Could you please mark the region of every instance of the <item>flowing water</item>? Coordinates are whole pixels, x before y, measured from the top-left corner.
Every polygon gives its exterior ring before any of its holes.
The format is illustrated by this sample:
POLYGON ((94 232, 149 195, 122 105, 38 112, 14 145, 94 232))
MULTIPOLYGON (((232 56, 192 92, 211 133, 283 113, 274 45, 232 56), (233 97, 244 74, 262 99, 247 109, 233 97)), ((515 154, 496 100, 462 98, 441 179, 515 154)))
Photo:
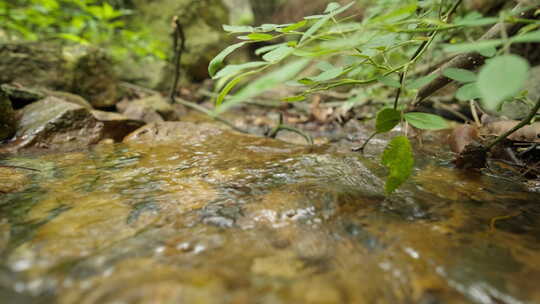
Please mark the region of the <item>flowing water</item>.
POLYGON ((40 172, 0 167, 0 303, 364 303, 540 303, 540 195, 528 192, 510 180, 457 171, 439 159, 420 157, 414 177, 402 190, 388 198, 384 198, 377 160, 350 153, 336 153, 325 147, 309 148, 215 129, 211 131, 192 131, 177 140, 100 145, 88 151, 8 158, 1 163, 34 168, 40 172))

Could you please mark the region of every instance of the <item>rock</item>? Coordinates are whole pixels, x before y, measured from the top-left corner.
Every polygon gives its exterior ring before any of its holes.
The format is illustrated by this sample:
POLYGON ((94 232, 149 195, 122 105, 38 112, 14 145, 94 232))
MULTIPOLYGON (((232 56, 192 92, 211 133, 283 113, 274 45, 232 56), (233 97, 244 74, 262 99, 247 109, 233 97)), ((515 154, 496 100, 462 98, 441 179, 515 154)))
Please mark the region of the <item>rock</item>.
MULTIPOLYGON (((168 46, 167 50, 171 49, 171 21, 174 16, 178 16, 180 21, 184 28, 186 37, 186 50, 182 56, 183 76, 199 81, 208 77, 207 68, 209 62, 219 51, 227 46, 230 41, 221 26, 229 23, 229 13, 222 0, 157 0, 153 1, 139 0, 134 0, 133 3, 138 13, 137 21, 143 23, 146 27, 163 45, 168 46)), ((171 86, 172 67, 168 66, 164 69, 161 81, 156 87, 160 89, 167 89, 171 86)))
POLYGON ((66 60, 62 55, 62 48, 59 44, 37 43, 14 43, 10 44, 0 44, 0 70, 3 70, 0 74, 0 83, 17 83, 26 86, 33 87, 37 85, 41 86, 54 88, 71 86, 71 79, 69 71, 66 65, 66 60))
MULTIPOLYGON (((30 183, 30 179, 27 174, 34 171, 25 170, 21 168, 5 166, 0 166, 0 194, 11 193, 20 191, 24 189, 26 185, 30 183)), ((0 219, 0 231, 2 225, 0 219)), ((2 238, 0 234, 0 239, 2 238)))
POLYGON ((146 107, 142 105, 134 103, 128 103, 124 110, 122 112, 123 115, 131 119, 144 121, 146 123, 162 122, 164 120, 160 114, 156 111, 149 107, 146 107))
POLYGON ((92 109, 92 105, 85 99, 82 97, 78 95, 67 92, 59 91, 45 90, 43 91, 46 95, 55 97, 67 102, 73 103, 88 109, 92 109))
POLYGON ((29 88, 20 86, 16 86, 8 84, 2 84, 0 87, 0 91, 2 91, 8 96, 11 101, 12 105, 14 109, 19 109, 31 103, 41 99, 45 98, 45 95, 41 93, 36 90, 29 88))
POLYGON ((0 152, 11 153, 23 150, 43 150, 66 151, 77 150, 95 144, 104 139, 109 138, 119 141, 127 134, 141 126, 142 122, 130 120, 118 114, 106 113, 99 111, 92 111, 79 105, 67 102, 55 97, 50 96, 45 99, 31 104, 20 110, 20 120, 15 137, 11 142, 0 148, 0 152))
POLYGON ((15 132, 16 128, 16 124, 15 113, 12 106, 10 99, 0 89, 0 141, 7 139, 13 136, 15 132))
POLYGON ((87 99, 94 108, 106 108, 114 106, 117 101, 118 89, 118 80, 113 68, 111 59, 106 55, 104 51, 97 49, 82 49, 83 55, 77 58, 74 62, 72 87, 70 91, 78 94, 87 99))
POLYGON ((174 107, 170 104, 160 95, 154 95, 130 101, 123 101, 117 104, 117 109, 124 115, 133 119, 143 120, 147 123, 158 122, 165 120, 175 120, 175 112, 174 107))
POLYGON ((12 43, 0 45, 0 83, 14 83, 33 88, 45 88, 76 93, 87 99, 95 107, 110 107, 114 105, 117 99, 118 81, 109 57, 101 49, 83 46, 64 46, 53 43, 12 43))
POLYGON ((200 140, 201 137, 215 136, 223 133, 223 130, 218 127, 217 125, 208 123, 196 124, 185 122, 161 122, 159 123, 151 123, 135 131, 124 138, 124 142, 129 143, 146 143, 153 142, 151 143, 166 142, 181 142, 185 144, 191 140, 200 140))
POLYGON ((101 111, 97 110, 90 111, 94 117, 103 125, 103 129, 101 131, 103 135, 102 139, 112 139, 117 142, 121 141, 126 135, 143 126, 145 124, 141 120, 137 120, 131 119, 123 115, 117 113, 101 111))

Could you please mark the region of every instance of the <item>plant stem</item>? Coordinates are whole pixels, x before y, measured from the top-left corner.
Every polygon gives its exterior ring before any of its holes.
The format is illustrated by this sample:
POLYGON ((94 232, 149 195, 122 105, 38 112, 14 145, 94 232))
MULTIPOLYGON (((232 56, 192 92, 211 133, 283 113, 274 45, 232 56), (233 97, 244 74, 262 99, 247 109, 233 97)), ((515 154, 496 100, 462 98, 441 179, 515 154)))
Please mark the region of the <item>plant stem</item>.
POLYGON ((205 114, 214 120, 222 123, 226 125, 235 131, 247 134, 250 134, 250 132, 236 126, 232 123, 216 115, 209 110, 197 104, 187 101, 181 99, 177 99, 173 97, 173 101, 181 104, 195 110, 205 114))
MULTIPOLYGON (((410 65, 412 65, 422 56, 432 43, 436 37, 442 26, 437 26, 429 35, 429 39, 425 41, 421 44, 413 55, 410 59, 409 63, 403 68, 399 75, 400 79, 400 87, 397 89, 393 107, 396 111, 399 101, 399 100, 405 80, 407 71, 410 65)), ((462 0, 457 0, 442 19, 443 22, 447 23, 450 19, 450 18, 455 12, 459 6, 462 2, 462 0)))
POLYGON ((178 16, 175 16, 173 20, 174 24, 173 43, 173 48, 174 56, 173 61, 175 65, 175 71, 172 85, 170 91, 169 98, 171 104, 175 102, 174 98, 178 84, 180 76, 181 56, 185 49, 185 40, 186 40, 184 31, 182 26, 179 20, 178 16))
POLYGON ((486 144, 485 151, 488 151, 496 145, 521 128, 529 124, 535 116, 540 109, 540 97, 533 108, 529 113, 528 116, 515 126, 506 132, 499 136, 492 142, 487 145, 486 144))

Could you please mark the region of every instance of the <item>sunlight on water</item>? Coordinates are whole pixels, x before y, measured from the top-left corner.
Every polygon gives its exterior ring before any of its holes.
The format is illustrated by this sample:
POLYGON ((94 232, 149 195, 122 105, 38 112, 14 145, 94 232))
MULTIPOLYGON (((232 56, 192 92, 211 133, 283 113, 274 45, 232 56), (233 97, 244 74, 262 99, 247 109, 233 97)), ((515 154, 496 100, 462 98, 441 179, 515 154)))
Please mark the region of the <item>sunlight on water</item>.
POLYGON ((526 192, 509 182, 483 176, 465 175, 453 169, 427 162, 419 168, 415 178, 395 196, 385 199, 382 193, 382 180, 370 171, 376 161, 364 159, 357 154, 335 154, 320 148, 301 147, 270 140, 217 130, 211 132, 193 133, 178 141, 153 144, 139 142, 117 145, 100 145, 89 151, 5 159, 2 163, 33 168, 40 172, 0 167, 0 251, 2 258, 0 273, 0 302, 19 303, 460 303, 469 301, 481 303, 528 303, 540 301, 540 224, 539 195, 526 192))

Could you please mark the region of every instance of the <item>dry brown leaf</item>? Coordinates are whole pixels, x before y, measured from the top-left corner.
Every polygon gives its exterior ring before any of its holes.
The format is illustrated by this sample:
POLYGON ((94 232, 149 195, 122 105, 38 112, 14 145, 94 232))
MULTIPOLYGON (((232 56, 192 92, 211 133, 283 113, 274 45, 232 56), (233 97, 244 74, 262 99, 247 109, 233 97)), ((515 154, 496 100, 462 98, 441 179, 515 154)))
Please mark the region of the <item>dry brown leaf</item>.
MULTIPOLYGON (((509 136, 508 139, 515 141, 535 142, 540 143, 540 122, 536 122, 526 126, 518 130, 509 136)), ((485 125, 481 133, 487 135, 493 135, 498 136, 506 132, 515 126, 519 123, 519 121, 513 120, 507 120, 501 121, 491 122, 485 125)))
POLYGON ((456 153, 461 153, 465 148, 468 145, 479 140, 478 128, 474 125, 465 124, 463 125, 459 125, 454 128, 448 138, 448 142, 452 151, 456 153))

